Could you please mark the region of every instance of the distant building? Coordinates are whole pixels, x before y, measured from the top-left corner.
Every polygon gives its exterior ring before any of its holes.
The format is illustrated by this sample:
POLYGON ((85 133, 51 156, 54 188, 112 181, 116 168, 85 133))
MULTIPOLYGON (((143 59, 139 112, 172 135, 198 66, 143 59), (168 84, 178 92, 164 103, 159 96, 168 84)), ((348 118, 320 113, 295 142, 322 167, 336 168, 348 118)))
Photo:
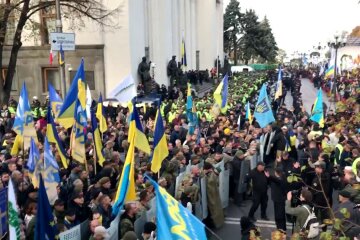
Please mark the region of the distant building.
MULTIPOLYGON (((146 56, 148 60, 156 64, 153 73, 157 83, 169 85, 166 67, 173 54, 177 57, 177 62, 181 61, 181 42, 185 41, 187 62, 187 70, 198 69, 202 70, 211 69, 214 65, 217 55, 222 63, 223 57, 223 0, 111 0, 106 2, 110 10, 120 5, 121 11, 114 17, 114 21, 118 23, 119 27, 110 29, 104 28, 93 22, 84 22, 84 25, 75 30, 76 52, 65 52, 66 74, 66 88, 68 88, 82 56, 85 60, 86 79, 95 99, 101 91, 108 96, 112 89, 116 86, 130 73, 138 81, 137 69, 142 57, 146 56)), ((40 20, 40 29, 38 38, 25 41, 19 53, 18 64, 13 86, 13 95, 18 95, 23 81, 27 83, 30 97, 36 95, 44 98, 47 94, 47 83, 51 82, 59 92, 63 87, 57 69, 57 57, 52 65, 49 64, 49 33, 55 31, 55 10, 41 11, 38 16, 40 20)), ((63 18, 64 32, 72 32, 72 23, 63 18)), ((5 51, 3 75, 6 71, 6 67, 9 51, 5 51)))

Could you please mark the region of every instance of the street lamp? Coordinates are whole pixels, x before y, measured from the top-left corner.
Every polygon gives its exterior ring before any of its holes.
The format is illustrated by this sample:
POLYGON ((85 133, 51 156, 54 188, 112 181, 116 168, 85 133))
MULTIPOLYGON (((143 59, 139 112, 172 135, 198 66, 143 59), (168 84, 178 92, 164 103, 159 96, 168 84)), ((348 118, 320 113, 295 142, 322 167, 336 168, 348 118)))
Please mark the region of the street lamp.
POLYGON ((346 41, 345 39, 341 37, 341 38, 337 35, 335 35, 334 40, 332 40, 328 41, 328 44, 329 48, 335 49, 335 55, 334 72, 334 80, 333 85, 334 99, 334 103, 335 113, 336 111, 336 100, 337 82, 337 57, 338 49, 343 47, 346 45, 346 41))

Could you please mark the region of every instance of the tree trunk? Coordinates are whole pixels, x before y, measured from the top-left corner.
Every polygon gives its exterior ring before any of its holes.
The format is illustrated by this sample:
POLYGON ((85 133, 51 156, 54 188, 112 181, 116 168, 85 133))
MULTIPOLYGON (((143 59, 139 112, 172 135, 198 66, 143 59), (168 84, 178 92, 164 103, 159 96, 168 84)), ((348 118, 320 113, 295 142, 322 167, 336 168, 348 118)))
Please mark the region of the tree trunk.
POLYGON ((10 97, 12 83, 16 68, 17 62, 18 53, 22 45, 21 38, 23 29, 26 23, 27 19, 27 15, 29 11, 29 6, 30 0, 25 0, 23 4, 22 9, 16 29, 13 41, 13 44, 9 61, 7 74, 5 79, 4 92, 4 96, 2 100, 7 103, 10 97))
POLYGON ((10 15, 11 11, 10 0, 7 0, 4 7, 3 14, 3 15, 0 21, 0 104, 7 103, 3 100, 5 100, 4 85, 4 80, 2 72, 3 54, 3 50, 5 43, 5 35, 6 35, 8 19, 10 15))
MULTIPOLYGON (((236 66, 238 61, 237 52, 237 40, 236 31, 234 31, 233 35, 233 39, 231 40, 233 40, 233 44, 234 58, 234 65, 236 66)), ((232 26, 235 28, 233 29, 236 29, 236 26, 232 26)))

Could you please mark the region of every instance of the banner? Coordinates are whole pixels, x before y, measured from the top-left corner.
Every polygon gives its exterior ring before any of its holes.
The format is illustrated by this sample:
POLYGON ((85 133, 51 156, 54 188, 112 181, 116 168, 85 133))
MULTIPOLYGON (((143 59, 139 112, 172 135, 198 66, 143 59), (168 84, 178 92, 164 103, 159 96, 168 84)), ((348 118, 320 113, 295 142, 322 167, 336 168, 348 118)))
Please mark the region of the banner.
POLYGON ((71 229, 61 233, 59 235, 60 240, 76 240, 81 239, 81 235, 80 224, 72 228, 71 229))
POLYGON ((114 89, 109 95, 110 98, 114 98, 118 100, 121 103, 126 103, 132 100, 137 94, 135 83, 133 78, 131 74, 128 76, 116 87, 114 89))
POLYGON ((8 231, 8 224, 7 213, 8 199, 7 192, 7 188, 4 188, 0 190, 0 238, 3 238, 8 231))

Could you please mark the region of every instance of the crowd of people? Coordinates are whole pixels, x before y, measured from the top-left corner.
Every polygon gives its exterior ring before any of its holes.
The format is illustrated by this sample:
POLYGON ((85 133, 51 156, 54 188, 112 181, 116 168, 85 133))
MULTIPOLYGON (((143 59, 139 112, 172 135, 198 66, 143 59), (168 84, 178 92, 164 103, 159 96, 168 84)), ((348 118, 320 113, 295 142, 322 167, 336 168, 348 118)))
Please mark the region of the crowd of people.
MULTIPOLYGON (((140 235, 135 233, 135 221, 146 211, 150 209, 150 202, 155 197, 153 186, 144 178, 145 174, 150 176, 186 207, 199 201, 199 178, 205 178, 206 182, 208 209, 209 214, 203 221, 209 229, 221 228, 224 223, 224 215, 219 192, 219 169, 214 166, 223 160, 226 169, 230 170, 229 192, 230 198, 239 207, 251 196, 252 205, 247 216, 241 218, 242 239, 249 239, 250 232, 257 231, 255 213, 261 204, 261 218, 267 220, 268 188, 271 188, 271 198, 274 204, 276 227, 286 233, 287 214, 294 216, 294 232, 304 232, 305 223, 313 208, 319 222, 329 219, 333 219, 337 212, 332 210, 334 189, 339 190, 340 207, 346 208, 351 213, 350 220, 339 234, 344 233, 348 236, 355 236, 359 235, 360 214, 353 208, 360 199, 360 195, 356 187, 360 181, 360 138, 358 117, 359 113, 359 81, 353 81, 351 96, 358 96, 350 110, 339 113, 330 109, 325 116, 325 125, 322 129, 318 124, 310 120, 311 113, 306 111, 302 103, 301 76, 304 72, 288 69, 282 97, 272 101, 273 111, 276 121, 262 129, 257 122, 246 117, 245 106, 249 100, 251 108, 255 108, 258 92, 262 84, 266 83, 270 98, 274 99, 276 88, 277 72, 262 72, 244 73, 229 79, 227 110, 225 114, 214 113, 212 91, 201 98, 193 99, 200 126, 190 134, 185 105, 186 99, 170 97, 165 88, 160 108, 165 124, 165 132, 167 137, 169 156, 164 160, 159 175, 151 172, 150 156, 138 150, 135 154, 135 176, 138 201, 125 203, 119 224, 119 239, 154 239, 157 227, 155 221, 149 221, 145 223, 140 235), (189 166, 190 170, 176 189, 176 178, 189 166), (292 105, 285 105, 286 94, 292 94, 292 105)), ((60 168, 61 182, 57 188, 58 198, 53 205, 53 212, 59 232, 64 232, 88 220, 88 239, 107 239, 108 235, 106 231, 115 217, 112 213, 112 206, 128 147, 129 119, 129 109, 111 104, 105 108, 108 129, 103 136, 103 153, 106 160, 101 167, 94 158, 95 153, 89 124, 86 130, 86 167, 70 159, 69 167, 65 169, 56 148, 52 149, 60 168)), ((23 227, 23 238, 33 239, 37 208, 37 191, 32 184, 26 164, 29 154, 27 148, 14 155, 10 155, 16 134, 12 131, 17 105, 15 99, 11 98, 8 104, 3 105, 0 114, 0 180, 1 188, 7 187, 10 177, 14 184, 23 227)), ((46 135, 46 115, 48 99, 42 105, 37 97, 33 97, 32 112, 39 143, 39 149, 43 149, 44 139, 46 135)), ((157 108, 157 104, 138 109, 145 134, 152 147, 154 140, 154 124, 157 108)), ((57 131, 64 149, 69 150, 70 144, 70 130, 57 125, 57 131)))

